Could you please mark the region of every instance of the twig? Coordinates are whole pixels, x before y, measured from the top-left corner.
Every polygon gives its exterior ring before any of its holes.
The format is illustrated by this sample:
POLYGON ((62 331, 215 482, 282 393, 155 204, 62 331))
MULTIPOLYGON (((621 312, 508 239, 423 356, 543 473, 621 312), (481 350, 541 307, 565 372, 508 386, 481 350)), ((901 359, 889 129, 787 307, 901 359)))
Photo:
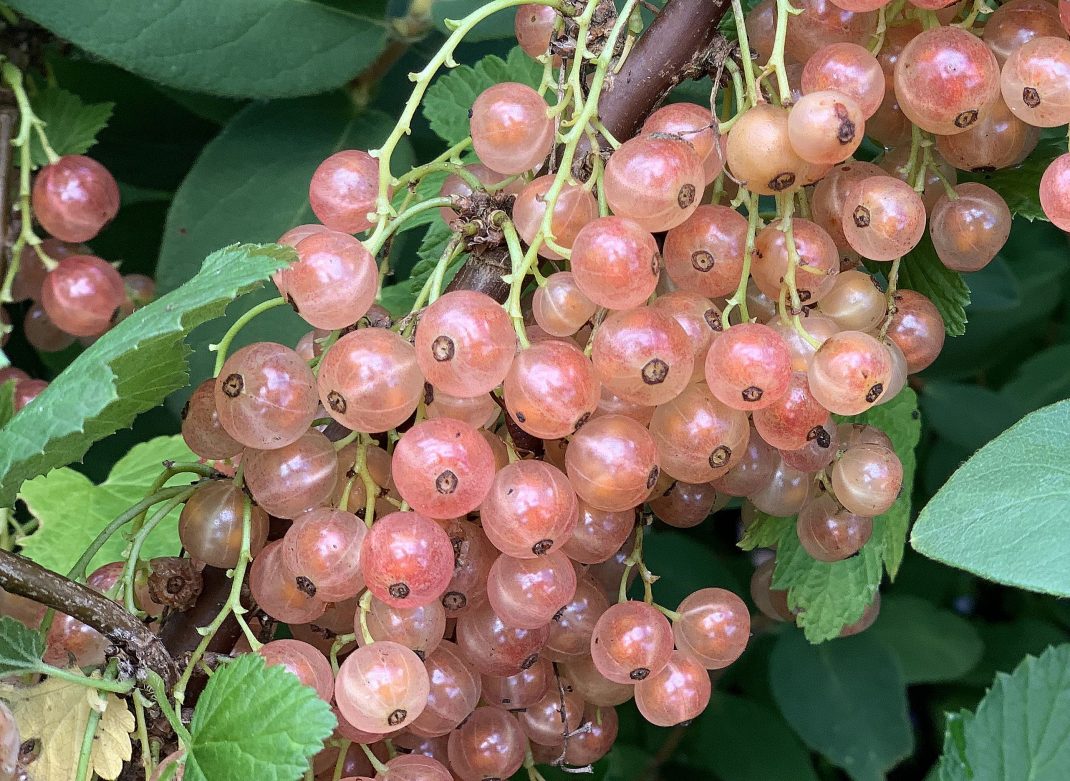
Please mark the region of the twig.
MULTIPOLYGON (((174 661, 161 640, 146 626, 116 603, 89 588, 50 571, 31 561, 6 551, 0 551, 0 587, 10 592, 61 611, 97 630, 129 655, 139 668, 148 668, 169 684, 176 679, 176 671, 174 661)), ((139 678, 145 670, 138 669, 139 678)))

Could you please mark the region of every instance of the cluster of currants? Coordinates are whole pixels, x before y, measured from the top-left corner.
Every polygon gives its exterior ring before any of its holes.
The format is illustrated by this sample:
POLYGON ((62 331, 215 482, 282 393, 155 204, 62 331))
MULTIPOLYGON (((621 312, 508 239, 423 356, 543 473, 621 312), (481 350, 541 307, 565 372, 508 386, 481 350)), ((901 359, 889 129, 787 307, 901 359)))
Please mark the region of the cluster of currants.
MULTIPOLYGON (((25 340, 39 352, 58 352, 79 340, 86 346, 139 307, 153 300, 156 286, 152 278, 139 274, 121 275, 113 265, 96 256, 82 243, 91 240, 118 214, 120 196, 117 183, 107 169, 92 158, 68 154, 41 168, 34 181, 31 204, 34 217, 50 236, 38 244, 22 243, 17 265, 11 271, 10 298, 12 303, 29 302, 22 323, 25 340)), ((32 379, 23 370, 11 367, 0 370, 0 383, 15 379, 15 410, 20 410, 48 385, 44 380, 32 379)), ((0 308, 0 326, 11 326, 8 312, 0 308)), ((6 343, 9 333, 0 336, 0 348, 6 343)))
MULTIPOLYGON (((887 148, 879 167, 920 191, 916 177, 921 175, 923 205, 894 183, 869 183, 870 199, 904 199, 893 214, 881 214, 900 230, 899 255, 915 244, 924 230, 926 209, 939 256, 950 269, 976 272, 997 249, 1010 222, 1005 203, 990 189, 974 183, 957 186, 955 170, 987 172, 1019 165, 1039 143, 1040 130, 1070 123, 1070 14, 1066 0, 1010 0, 991 13, 980 32, 972 30, 978 11, 964 0, 912 0, 906 5, 873 0, 802 0, 800 14, 788 16, 784 48, 784 74, 792 107, 761 105, 741 117, 728 135, 729 170, 752 190, 767 194, 796 189, 817 181, 845 157, 836 151, 854 152, 865 133, 887 148), (929 163, 919 172, 918 134, 929 163), (961 13, 967 21, 949 25, 961 13)), ((1040 200, 1046 216, 1062 230, 1070 230, 1070 155, 1064 154, 1051 162, 1040 183, 1040 200)), ((746 15, 750 46, 765 60, 773 56, 777 26, 776 0, 763 0, 746 15)), ((855 197, 842 212, 825 212, 834 224, 826 226, 834 239, 843 239, 861 256, 876 260, 890 259, 866 253, 878 249, 861 238, 855 197)), ((874 168, 866 176, 881 175, 874 168)))
MULTIPOLYGON (((354 234, 381 226, 390 192, 378 157, 356 149, 333 154, 313 174, 308 199, 320 224, 296 226, 279 238, 299 259, 273 279, 280 293, 313 329, 294 347, 263 341, 238 349, 190 396, 181 428, 188 447, 230 477, 202 482, 184 504, 178 529, 186 551, 197 564, 234 569, 251 553, 249 587, 263 626, 284 621, 294 637, 251 648, 316 690, 337 711, 337 736, 369 748, 340 757, 334 747, 314 758, 316 777, 359 778, 482 781, 505 778, 531 762, 583 767, 605 755, 617 735, 615 706, 632 699, 649 722, 666 727, 698 717, 712 697, 710 673, 738 660, 750 638, 751 616, 743 600, 724 589, 702 588, 671 608, 654 602, 654 576, 642 561, 644 530, 651 514, 670 526, 690 528, 738 497, 746 524, 759 514, 794 517, 803 548, 816 560, 835 563, 859 552, 900 492, 904 470, 887 435, 873 426, 839 421, 890 401, 941 353, 945 333, 940 312, 924 294, 897 287, 899 264, 928 231, 939 259, 950 269, 971 273, 991 262, 1007 240, 1012 215, 1001 196, 981 183, 957 184, 955 171, 987 171, 1018 165, 1038 143, 1039 129, 1070 121, 1070 53, 1066 1, 1013 0, 991 15, 979 37, 969 24, 942 26, 967 8, 924 0, 889 5, 878 30, 878 2, 800 0, 798 15, 766 0, 749 12, 740 37, 772 64, 758 80, 776 79, 780 101, 766 101, 747 57, 737 66, 738 114, 721 125, 709 106, 678 102, 653 111, 632 140, 604 139, 609 150, 562 175, 545 166, 560 138, 562 110, 522 83, 500 83, 479 94, 470 111, 471 145, 480 162, 451 168, 441 215, 457 235, 472 236, 491 222, 515 251, 509 303, 466 288, 445 292, 397 323, 375 302, 380 282, 375 256, 354 234), (866 133, 888 148, 877 164, 850 159, 866 133), (492 212, 471 216, 479 192, 493 192, 492 212), (777 213, 766 220, 758 196, 774 196, 777 213), (383 764, 386 739, 406 753, 383 764), (629 584, 639 575, 645 596, 629 599, 629 584), (747 215, 721 202, 732 189, 747 215)), ((75 315, 103 314, 103 260, 65 257, 41 284, 42 314, 68 332, 75 315), (94 290, 92 308, 64 293, 67 276, 94 290)), ((568 59, 570 48, 556 45, 569 26, 555 9, 531 4, 516 12, 517 41, 531 57, 568 59)), ((48 654, 87 665, 103 662, 103 638, 60 616, 49 635, 48 654)), ((1043 176, 1040 201, 1054 224, 1070 230, 1070 156, 1062 155, 1043 176)), ((772 558, 755 569, 750 592, 759 610, 778 621, 796 618, 785 593, 774 588, 772 558)), ((110 564, 89 577, 94 589, 112 591, 122 569, 110 564)), ((876 601, 843 635, 865 630, 880 609, 876 601)), ((138 584, 138 603, 150 614, 163 606, 138 584)), ((60 222, 38 215, 48 231, 69 242, 60 222)), ((595 119, 577 108, 572 123, 595 119)))

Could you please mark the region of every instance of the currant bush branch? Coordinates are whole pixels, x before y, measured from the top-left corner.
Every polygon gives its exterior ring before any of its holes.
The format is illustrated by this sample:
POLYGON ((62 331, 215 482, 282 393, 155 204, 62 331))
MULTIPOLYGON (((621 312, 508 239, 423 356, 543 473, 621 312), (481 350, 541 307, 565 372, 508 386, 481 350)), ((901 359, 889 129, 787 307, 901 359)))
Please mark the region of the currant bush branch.
MULTIPOLYGON (((471 29, 480 22, 497 12, 523 4, 525 0, 492 0, 458 22, 450 22, 451 34, 423 69, 409 75, 414 87, 393 130, 381 147, 369 153, 379 162, 379 192, 376 211, 376 224, 366 246, 381 247, 384 233, 388 226, 388 217, 392 215, 389 193, 394 181, 391 169, 391 160, 398 143, 410 132, 411 123, 433 78, 442 66, 455 67, 453 53, 471 29)), ((551 6, 564 15, 568 12, 567 4, 562 0, 534 0, 537 4, 551 6)))
POLYGON ((255 650, 260 645, 242 618, 242 614, 246 612, 240 601, 241 591, 248 564, 251 560, 250 550, 251 538, 251 500, 245 495, 243 507, 241 546, 237 562, 230 573, 231 589, 226 601, 210 624, 199 631, 203 638, 194 650, 174 689, 174 700, 179 707, 183 704, 187 686, 198 661, 208 649, 209 644, 223 622, 229 615, 233 614, 255 650))

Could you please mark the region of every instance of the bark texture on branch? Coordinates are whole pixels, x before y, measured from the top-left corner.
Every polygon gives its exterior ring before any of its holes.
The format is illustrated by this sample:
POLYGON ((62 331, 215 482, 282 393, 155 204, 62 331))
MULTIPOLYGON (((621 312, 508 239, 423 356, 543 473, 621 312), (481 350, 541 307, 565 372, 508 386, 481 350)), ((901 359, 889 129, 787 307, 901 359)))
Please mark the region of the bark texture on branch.
POLYGON ((46 569, 28 559, 7 551, 0 550, 0 587, 7 591, 29 599, 71 616, 97 630, 125 652, 138 667, 145 667, 157 672, 169 685, 177 678, 174 661, 162 642, 148 627, 118 604, 88 587, 46 569))
MULTIPOLYGON (((641 34, 620 71, 609 79, 599 101, 599 119, 616 139, 623 142, 635 136, 646 118, 674 87, 687 79, 701 77, 709 66, 716 42, 720 39, 718 24, 730 6, 730 0, 668 0, 654 21, 641 34)), ((507 299, 509 287, 500 277, 510 271, 508 255, 497 252, 487 252, 480 256, 470 256, 446 290, 474 290, 485 293, 501 303, 507 299)), ((582 139, 575 159, 582 161, 591 149, 587 139, 582 139)))
POLYGON ((599 101, 599 116, 604 126, 620 141, 632 138, 640 129, 644 120, 675 86, 685 80, 703 75, 715 42, 719 37, 718 24, 730 6, 729 0, 669 0, 653 22, 638 39, 619 73, 613 75, 599 101))

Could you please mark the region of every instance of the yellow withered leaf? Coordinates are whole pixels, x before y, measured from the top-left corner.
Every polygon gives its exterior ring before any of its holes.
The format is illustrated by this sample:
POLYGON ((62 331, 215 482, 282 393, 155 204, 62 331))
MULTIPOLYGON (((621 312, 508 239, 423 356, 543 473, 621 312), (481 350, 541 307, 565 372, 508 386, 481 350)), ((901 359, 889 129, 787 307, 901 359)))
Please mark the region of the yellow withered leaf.
POLYGON ((130 760, 132 749, 130 735, 135 728, 135 720, 126 703, 115 695, 56 678, 49 678, 30 688, 3 687, 0 697, 8 701, 17 723, 21 740, 37 739, 40 743, 38 757, 27 766, 35 781, 70 781, 74 778, 82 745, 91 711, 96 710, 101 714, 94 737, 90 757, 91 766, 96 774, 107 781, 113 781, 119 776, 124 762, 130 760))

